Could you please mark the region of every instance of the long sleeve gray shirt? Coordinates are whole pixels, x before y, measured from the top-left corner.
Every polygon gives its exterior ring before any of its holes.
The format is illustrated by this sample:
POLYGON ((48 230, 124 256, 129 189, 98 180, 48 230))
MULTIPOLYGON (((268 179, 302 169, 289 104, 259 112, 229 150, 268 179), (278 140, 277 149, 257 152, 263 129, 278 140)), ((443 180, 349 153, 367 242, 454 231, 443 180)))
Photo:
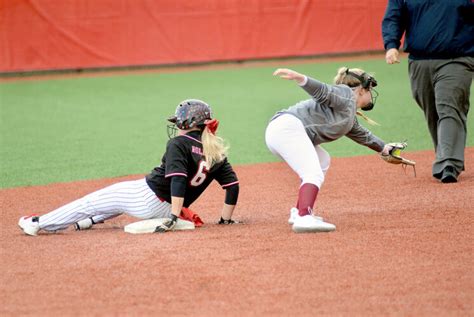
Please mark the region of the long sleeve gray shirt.
POLYGON ((364 145, 378 152, 382 151, 385 144, 381 139, 374 135, 367 129, 360 125, 356 117, 357 108, 352 89, 346 85, 329 85, 308 77, 307 83, 301 87, 313 98, 302 101, 287 109, 279 111, 275 117, 285 113, 291 114, 301 120, 309 137, 315 145, 330 142, 345 136, 362 145, 364 145))

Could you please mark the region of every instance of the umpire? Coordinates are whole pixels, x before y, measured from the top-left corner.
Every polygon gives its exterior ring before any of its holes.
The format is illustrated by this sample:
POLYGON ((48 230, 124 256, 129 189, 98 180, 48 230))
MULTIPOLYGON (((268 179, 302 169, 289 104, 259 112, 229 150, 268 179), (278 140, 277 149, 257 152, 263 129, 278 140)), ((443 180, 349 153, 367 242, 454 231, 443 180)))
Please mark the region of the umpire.
POLYGON ((399 50, 401 38, 405 33, 404 51, 409 53, 409 71, 412 94, 418 105, 423 110, 433 142, 435 148, 436 156, 432 169, 433 176, 445 183, 457 182, 458 176, 464 169, 464 151, 466 143, 467 125, 467 114, 469 110, 469 98, 474 68, 474 0, 389 0, 382 24, 382 33, 386 54, 385 58, 388 64, 399 63, 399 50))

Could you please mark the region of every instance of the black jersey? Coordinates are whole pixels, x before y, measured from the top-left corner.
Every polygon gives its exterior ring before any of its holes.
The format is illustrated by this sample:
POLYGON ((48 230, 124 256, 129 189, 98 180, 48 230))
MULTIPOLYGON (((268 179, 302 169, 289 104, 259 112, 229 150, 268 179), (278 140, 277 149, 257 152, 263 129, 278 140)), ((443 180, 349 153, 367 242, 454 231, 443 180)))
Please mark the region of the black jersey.
POLYGON ((160 198, 171 203, 171 192, 170 185, 172 176, 183 176, 187 178, 186 189, 184 199, 184 207, 190 206, 202 193, 214 179, 224 188, 238 184, 238 179, 230 164, 227 159, 215 164, 209 171, 204 159, 200 132, 193 131, 185 135, 178 136, 168 141, 167 147, 160 166, 155 168, 145 177, 149 186, 156 194, 160 198))

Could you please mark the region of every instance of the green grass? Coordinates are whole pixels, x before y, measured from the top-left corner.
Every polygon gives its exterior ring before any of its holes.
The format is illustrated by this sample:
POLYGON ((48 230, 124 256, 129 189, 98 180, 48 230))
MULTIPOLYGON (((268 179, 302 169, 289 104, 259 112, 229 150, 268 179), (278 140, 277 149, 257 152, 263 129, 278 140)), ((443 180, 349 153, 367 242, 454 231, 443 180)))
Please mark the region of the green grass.
MULTIPOLYGON (((1 188, 34 185, 85 179, 92 179, 146 173, 159 163, 167 142, 166 127, 166 118, 173 114, 178 101, 191 97, 202 99, 210 103, 216 116, 222 122, 218 132, 228 140, 231 146, 230 159, 233 165, 277 161, 264 144, 264 131, 269 118, 277 111, 308 97, 305 92, 293 83, 272 76, 273 66, 259 66, 225 69, 196 70, 187 72, 134 74, 86 78, 53 79, 47 80, 8 82, 0 83, 1 188)), ((380 94, 375 110, 366 114, 382 125, 379 127, 369 127, 373 133, 387 141, 409 140, 409 150, 431 149, 431 142, 422 113, 411 98, 406 61, 396 66, 387 66, 383 60, 358 60, 345 62, 284 65, 329 83, 339 66, 361 67, 375 74, 380 86, 378 90, 380 94)), ((369 154, 374 152, 345 138, 324 146, 334 157, 369 154)), ((467 145, 473 146, 471 121, 467 145)), ((473 116, 471 110, 469 122, 473 116)))

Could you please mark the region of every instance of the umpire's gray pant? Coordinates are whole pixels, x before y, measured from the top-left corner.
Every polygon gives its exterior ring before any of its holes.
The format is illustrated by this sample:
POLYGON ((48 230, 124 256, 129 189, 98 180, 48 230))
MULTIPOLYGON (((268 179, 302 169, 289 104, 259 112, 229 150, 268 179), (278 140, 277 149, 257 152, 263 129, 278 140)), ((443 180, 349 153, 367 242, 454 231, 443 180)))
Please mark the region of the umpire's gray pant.
POLYGON ((409 60, 409 72, 413 97, 424 113, 436 152, 436 157, 432 169, 433 176, 440 178, 443 170, 446 166, 453 166, 458 173, 464 170, 464 151, 466 143, 467 125, 467 116, 469 109, 469 99, 474 67, 474 57, 462 57, 451 59, 413 60, 409 60))

